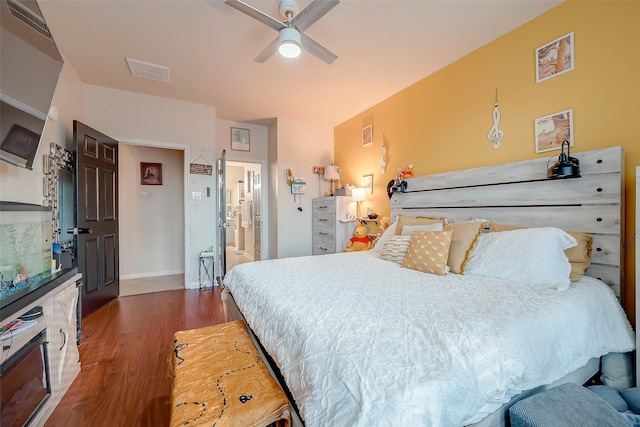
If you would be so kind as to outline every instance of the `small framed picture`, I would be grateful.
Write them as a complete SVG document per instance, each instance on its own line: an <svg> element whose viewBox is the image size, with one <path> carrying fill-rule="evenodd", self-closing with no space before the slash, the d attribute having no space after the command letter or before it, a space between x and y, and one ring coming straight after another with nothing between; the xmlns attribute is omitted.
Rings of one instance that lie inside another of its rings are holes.
<svg viewBox="0 0 640 427"><path fill-rule="evenodd" d="M369 125L362 129L362 146L367 146L372 144L373 140L372 129L372 125Z"/></svg>
<svg viewBox="0 0 640 427"><path fill-rule="evenodd" d="M562 148L562 141L567 140L571 148L574 144L573 137L573 110L570 109L535 119L535 133L536 153L539 153L554 150L558 150Z"/></svg>
<svg viewBox="0 0 640 427"><path fill-rule="evenodd" d="M573 31L543 46L536 49L536 80L538 83L545 80L567 72L574 69L574 48Z"/></svg>
<svg viewBox="0 0 640 427"><path fill-rule="evenodd" d="M250 130L241 128L231 127L231 149L241 151L250 151Z"/></svg>
<svg viewBox="0 0 640 427"><path fill-rule="evenodd" d="M162 163L158 163L140 162L141 185L162 185Z"/></svg>
<svg viewBox="0 0 640 427"><path fill-rule="evenodd" d="M365 194L372 194L373 184L373 175L364 175L362 178L362 186L365 190Z"/></svg>

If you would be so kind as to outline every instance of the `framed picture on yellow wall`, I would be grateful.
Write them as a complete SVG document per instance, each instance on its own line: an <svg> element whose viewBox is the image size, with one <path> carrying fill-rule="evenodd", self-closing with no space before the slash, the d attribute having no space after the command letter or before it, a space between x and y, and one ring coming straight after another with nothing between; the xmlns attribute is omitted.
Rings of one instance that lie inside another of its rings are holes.
<svg viewBox="0 0 640 427"><path fill-rule="evenodd" d="M573 31L559 38L536 49L536 80L538 83L545 80L567 72L574 69L574 46Z"/></svg>
<svg viewBox="0 0 640 427"><path fill-rule="evenodd" d="M362 129L362 146L367 146L372 144L373 140L372 129L372 125L369 125Z"/></svg>
<svg viewBox="0 0 640 427"><path fill-rule="evenodd" d="M373 175L364 175L362 178L362 186L365 190L365 194L372 194L373 184Z"/></svg>
<svg viewBox="0 0 640 427"><path fill-rule="evenodd" d="M573 136L573 110L570 109L535 119L535 129L536 153L539 153L554 150L558 150L562 148L562 144L564 140L568 141L571 147L574 145Z"/></svg>

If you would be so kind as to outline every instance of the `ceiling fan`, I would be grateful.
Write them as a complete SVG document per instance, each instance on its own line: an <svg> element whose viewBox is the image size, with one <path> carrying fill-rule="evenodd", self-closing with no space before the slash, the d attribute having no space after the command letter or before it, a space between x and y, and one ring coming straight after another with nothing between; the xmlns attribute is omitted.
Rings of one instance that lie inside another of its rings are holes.
<svg viewBox="0 0 640 427"><path fill-rule="evenodd" d="M298 56L303 48L328 64L332 64L338 56L303 32L338 4L341 0L312 0L299 14L296 0L282 0L280 4L280 12L285 18L284 23L239 0L226 0L225 3L274 29L279 32L279 36L264 49L253 61L263 63L277 51L286 57L293 58Z"/></svg>

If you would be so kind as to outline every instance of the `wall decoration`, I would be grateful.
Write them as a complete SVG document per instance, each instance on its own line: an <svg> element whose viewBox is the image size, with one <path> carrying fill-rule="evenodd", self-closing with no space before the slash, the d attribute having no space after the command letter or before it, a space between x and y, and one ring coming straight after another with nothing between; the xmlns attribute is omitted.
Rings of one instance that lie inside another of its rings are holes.
<svg viewBox="0 0 640 427"><path fill-rule="evenodd" d="M162 185L162 163L158 163L140 162L141 185Z"/></svg>
<svg viewBox="0 0 640 427"><path fill-rule="evenodd" d="M535 135L536 153L539 153L548 151L561 149L563 140L567 140L572 147L574 145L573 136L573 110L570 109L535 119Z"/></svg>
<svg viewBox="0 0 640 427"><path fill-rule="evenodd" d="M536 49L536 81L539 82L556 76L565 73L574 69L574 48L573 31L543 46Z"/></svg>
<svg viewBox="0 0 640 427"><path fill-rule="evenodd" d="M372 194L373 184L373 175L364 175L362 178L362 186L365 190L365 194Z"/></svg>
<svg viewBox="0 0 640 427"><path fill-rule="evenodd" d="M372 125L369 125L362 129L362 146L367 146L372 144L373 140L373 136Z"/></svg>
<svg viewBox="0 0 640 427"><path fill-rule="evenodd" d="M250 151L250 130L241 128L231 127L231 149L241 151Z"/></svg>

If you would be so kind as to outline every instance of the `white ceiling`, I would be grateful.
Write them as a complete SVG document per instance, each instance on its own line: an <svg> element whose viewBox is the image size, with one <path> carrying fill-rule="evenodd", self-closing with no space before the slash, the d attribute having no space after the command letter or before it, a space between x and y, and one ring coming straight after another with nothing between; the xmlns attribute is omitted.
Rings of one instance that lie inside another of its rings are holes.
<svg viewBox="0 0 640 427"><path fill-rule="evenodd" d="M73 66L85 83L215 106L218 118L251 122L280 117L335 126L530 20L558 4L563 0L438 0L344 0L305 32L339 56L331 66L304 52L297 60L285 59L276 54L262 64L252 61L277 35L276 31L225 4L223 0L38 0L46 21L66 61ZM134 77L130 74L125 57L169 67L171 80L168 84ZM250 4L281 21L277 0L246 0ZM301 10L309 1L299 1Z"/></svg>

